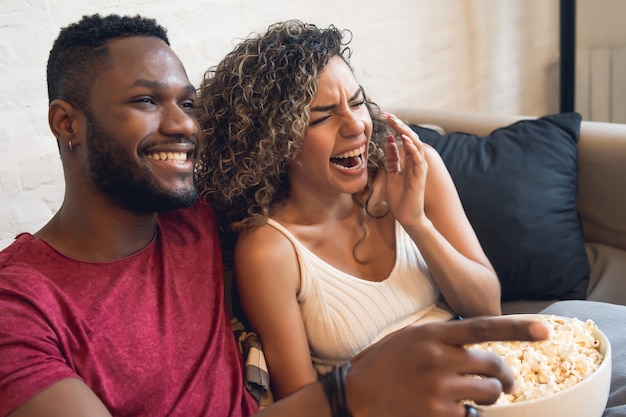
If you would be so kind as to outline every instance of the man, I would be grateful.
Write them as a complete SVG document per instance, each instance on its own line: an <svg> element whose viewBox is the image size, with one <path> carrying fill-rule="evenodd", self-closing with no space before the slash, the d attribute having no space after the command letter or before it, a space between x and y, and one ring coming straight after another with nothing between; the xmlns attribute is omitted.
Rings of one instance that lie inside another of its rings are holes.
<svg viewBox="0 0 626 417"><path fill-rule="evenodd" d="M178 57L170 49L165 29L146 18L93 15L63 29L52 47L48 63L49 125L58 143L66 181L65 200L56 214L37 234L20 234L12 245L0 253L0 416L246 416L257 412L257 404L243 387L241 359L230 327L223 298L222 265L212 208L199 199L192 177L200 131L194 115L195 92ZM545 339L547 330L541 324L507 319L482 319L426 326L402 332L354 359L351 371L337 373L337 379L312 384L261 412L268 415L329 416L332 408L358 416L381 415L477 415L475 408L462 406L462 398L488 404L513 385L510 371L493 354L464 350L465 344L494 339ZM466 374L486 375L485 379L466 378Z"/></svg>

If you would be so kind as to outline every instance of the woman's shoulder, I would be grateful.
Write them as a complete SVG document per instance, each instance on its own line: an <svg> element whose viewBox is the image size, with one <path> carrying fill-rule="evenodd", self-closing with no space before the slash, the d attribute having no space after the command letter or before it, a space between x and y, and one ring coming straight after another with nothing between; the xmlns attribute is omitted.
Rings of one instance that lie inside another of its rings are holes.
<svg viewBox="0 0 626 417"><path fill-rule="evenodd" d="M297 290L300 281L294 278L298 276L298 258L292 243L278 230L267 224L244 231L238 236L234 253L234 264L238 281L242 282L253 281L255 287L270 284L275 285L278 281L287 289Z"/></svg>
<svg viewBox="0 0 626 417"><path fill-rule="evenodd" d="M423 143L424 154L426 159L429 164L435 163L436 162L438 166L443 166L443 160L440 155L438 151L431 145L427 143ZM430 164L429 167L430 169Z"/></svg>
<svg viewBox="0 0 626 417"><path fill-rule="evenodd" d="M248 259L252 260L259 257L263 260L270 259L277 259L284 255L286 251L293 251L292 245L288 238L279 230L269 223L266 223L241 232L237 239L235 250L236 255L245 255Z"/></svg>

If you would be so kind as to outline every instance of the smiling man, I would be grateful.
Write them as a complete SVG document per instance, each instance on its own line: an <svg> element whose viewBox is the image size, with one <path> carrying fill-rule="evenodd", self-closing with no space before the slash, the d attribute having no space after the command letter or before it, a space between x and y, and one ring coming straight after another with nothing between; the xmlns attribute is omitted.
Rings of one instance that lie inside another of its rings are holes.
<svg viewBox="0 0 626 417"><path fill-rule="evenodd" d="M95 16L66 28L54 43L48 62L49 124L58 141L67 185L63 205L49 223L35 235L47 242L63 254L83 260L102 261L128 256L144 247L153 238L157 212L191 206L198 196L193 181L193 165L197 143L198 127L194 115L195 89L188 79L182 63L169 47L164 28L143 20L126 18L102 20ZM81 221L88 221L89 229L85 228Z"/></svg>
<svg viewBox="0 0 626 417"><path fill-rule="evenodd" d="M14 243L0 253L0 417L157 416L250 416L259 408L244 386L241 359L225 308L221 253L213 209L199 197L193 179L200 131L195 115L196 94L177 55L170 49L165 30L150 18L92 15L63 29L52 47L48 63L49 125L59 145L66 183L65 201L54 216L38 233L17 235ZM493 355L467 351L462 345L496 339L538 339L546 337L546 327L522 321L485 319L410 330L397 335L354 361L351 372L336 373L337 378L313 383L261 413L265 415L305 416L345 416L402 415L418 409L426 415L445 404L461 417L467 410L450 391L485 403L496 399L502 390L512 388L512 372ZM466 373L490 376L490 383L464 377ZM434 392L430 387L455 385L461 390ZM446 360L435 360L438 352L446 350Z"/></svg>
<svg viewBox="0 0 626 417"><path fill-rule="evenodd" d="M194 113L196 92L176 54L171 50L165 29L145 18L93 15L63 29L51 49L48 65L49 125L58 142L66 181L65 200L53 218L35 235L22 234L0 256L0 416L8 415L145 415L250 415L258 408L244 388L239 357L223 306L221 260L210 206L197 202L198 193L193 180L199 129Z"/></svg>

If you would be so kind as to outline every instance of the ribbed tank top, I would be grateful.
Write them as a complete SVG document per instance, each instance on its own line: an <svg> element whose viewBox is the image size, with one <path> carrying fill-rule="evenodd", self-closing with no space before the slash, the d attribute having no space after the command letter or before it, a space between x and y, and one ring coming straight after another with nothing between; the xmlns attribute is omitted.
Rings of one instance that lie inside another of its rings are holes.
<svg viewBox="0 0 626 417"><path fill-rule="evenodd" d="M396 260L390 275L380 282L369 281L343 272L325 262L302 244L290 231L273 219L268 219L268 224L279 231L290 240L296 252L301 275L300 289L298 297L314 365L318 372L324 373L334 364L345 362L367 347L385 336L410 324L421 324L433 321L444 321L453 317L449 311L437 305L440 294L432 279L422 255L414 242L397 221L395 227L396 249Z"/></svg>

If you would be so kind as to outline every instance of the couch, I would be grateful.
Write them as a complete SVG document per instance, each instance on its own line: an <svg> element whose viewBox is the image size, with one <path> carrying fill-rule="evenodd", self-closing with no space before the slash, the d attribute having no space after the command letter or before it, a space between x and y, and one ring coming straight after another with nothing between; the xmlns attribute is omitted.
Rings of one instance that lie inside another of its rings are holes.
<svg viewBox="0 0 626 417"><path fill-rule="evenodd" d="M570 118L573 122L569 132L576 142L574 146L574 176L574 187L567 191L571 196L581 233L581 245L588 261L588 270L580 273L588 276L584 283L587 289L582 296L570 297L626 305L626 124L582 121L577 125L575 118ZM395 114L413 127L423 127L424 136L429 136L429 130L435 131L431 144L437 145L446 134L451 135L461 132L468 134L461 137L479 140L495 132L500 132L501 140L507 135L522 136L530 130L518 129L514 135L510 133L511 127L521 122L534 124L538 118L523 116L454 111L433 109L403 108L394 110ZM503 314L537 312L558 299L546 291L546 297L533 295L530 299L509 294L502 304ZM558 236L560 246L576 240L575 233L568 232L566 236ZM481 178L479 183L467 187L466 193L476 193L484 182ZM565 259L562 266L557 264L554 268L566 270L575 262ZM471 174L462 172L452 179L460 182ZM447 164L454 165L458 157L449 152ZM525 149L528 138L515 138L521 145L520 149ZM488 202L493 208L498 206L497 199ZM514 244L518 241L514 237L508 240ZM550 138L545 144L551 145L554 141ZM539 131L536 136L547 136ZM543 249L550 251L555 245ZM553 163L551 158L544 165ZM499 226L506 229L507 223ZM587 267L576 267L582 271ZM560 258L562 253L556 252Z"/></svg>

